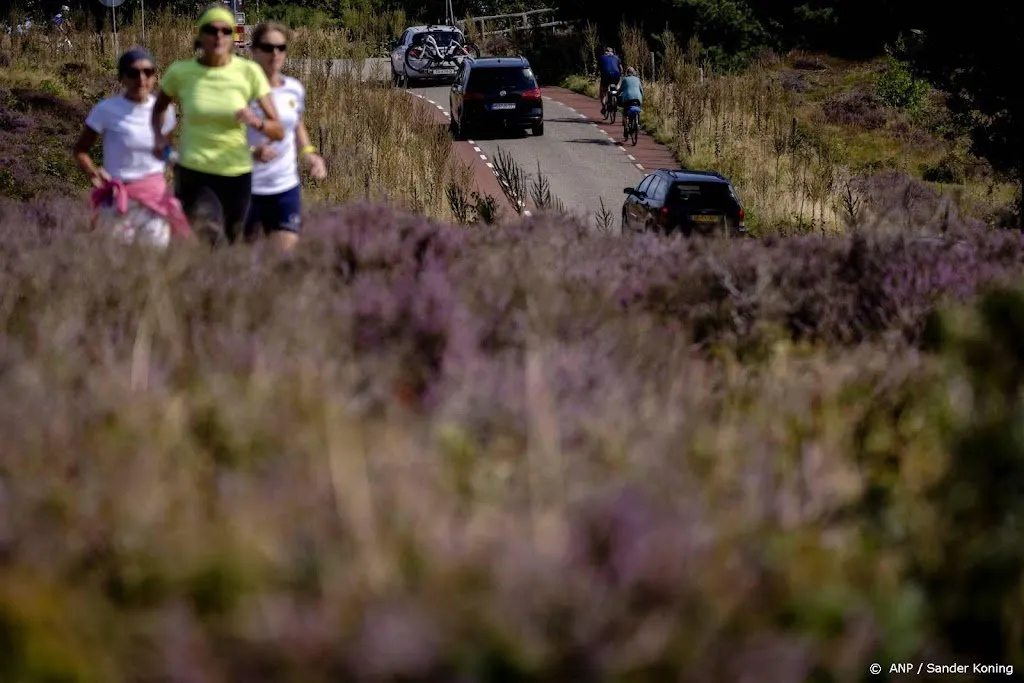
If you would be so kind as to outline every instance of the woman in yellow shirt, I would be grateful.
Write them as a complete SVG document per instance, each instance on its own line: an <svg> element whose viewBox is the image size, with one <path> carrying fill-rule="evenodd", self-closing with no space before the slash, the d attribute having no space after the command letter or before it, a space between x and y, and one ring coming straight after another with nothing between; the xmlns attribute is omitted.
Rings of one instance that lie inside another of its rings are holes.
<svg viewBox="0 0 1024 683"><path fill-rule="evenodd" d="M174 62L162 76L152 116L156 155L163 159L169 140L162 132L165 113L172 102L176 101L182 126L175 178L175 191L196 233L210 238L216 245L220 240L220 231L209 223L219 224L228 242L234 242L241 235L251 196L252 154L245 130L250 127L276 142L283 138L284 130L270 96L271 88L264 71L254 62L233 54L234 17L225 7L218 5L207 9L197 22L201 52L196 58ZM266 118L257 117L248 105L253 99L259 103Z"/></svg>

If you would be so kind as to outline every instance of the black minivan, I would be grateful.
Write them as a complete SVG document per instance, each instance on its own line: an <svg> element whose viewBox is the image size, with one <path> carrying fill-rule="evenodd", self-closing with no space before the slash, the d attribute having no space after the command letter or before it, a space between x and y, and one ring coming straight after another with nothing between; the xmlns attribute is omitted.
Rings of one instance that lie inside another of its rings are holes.
<svg viewBox="0 0 1024 683"><path fill-rule="evenodd" d="M450 92L450 130L456 138L465 138L470 131L487 126L528 129L536 136L542 136L544 130L542 97L540 87L528 61L521 57L505 57L467 58L462 62Z"/></svg>
<svg viewBox="0 0 1024 683"><path fill-rule="evenodd" d="M711 235L746 236L745 210L730 180L718 172L711 171L657 169L645 177L636 188L623 188L627 196L622 209L622 225L623 233L645 228L667 234L677 232L688 236L694 234Z"/></svg>

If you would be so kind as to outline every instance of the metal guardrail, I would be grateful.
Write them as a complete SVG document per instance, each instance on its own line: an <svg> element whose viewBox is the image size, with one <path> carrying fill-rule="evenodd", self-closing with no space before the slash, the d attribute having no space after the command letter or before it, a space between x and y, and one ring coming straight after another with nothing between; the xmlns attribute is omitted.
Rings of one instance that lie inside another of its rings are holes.
<svg viewBox="0 0 1024 683"><path fill-rule="evenodd" d="M550 21L538 23L531 23L530 17L545 14L552 14L556 12L556 8L540 8L532 10L503 14L471 17L474 24L478 25L481 35L499 35L522 29L547 28L572 24L568 21ZM484 21L507 20L510 19L521 19L517 26L488 31L484 32ZM464 30L466 19L460 19L454 23Z"/></svg>

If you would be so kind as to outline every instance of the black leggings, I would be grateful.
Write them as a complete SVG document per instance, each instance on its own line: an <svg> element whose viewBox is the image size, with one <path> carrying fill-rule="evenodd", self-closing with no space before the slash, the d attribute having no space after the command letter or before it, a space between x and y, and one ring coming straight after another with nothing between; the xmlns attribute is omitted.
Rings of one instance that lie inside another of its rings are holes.
<svg viewBox="0 0 1024 683"><path fill-rule="evenodd" d="M177 166L175 172L175 193L181 203L194 231L199 236L207 239L217 246L224 238L230 243L235 242L242 233L251 198L251 173L235 176L222 176L197 171Z"/></svg>

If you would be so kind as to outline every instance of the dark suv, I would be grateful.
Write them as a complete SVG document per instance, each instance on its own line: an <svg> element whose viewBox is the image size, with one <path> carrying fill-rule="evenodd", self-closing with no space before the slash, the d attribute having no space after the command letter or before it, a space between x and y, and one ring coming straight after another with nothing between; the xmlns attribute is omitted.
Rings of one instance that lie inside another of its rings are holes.
<svg viewBox="0 0 1024 683"><path fill-rule="evenodd" d="M451 131L455 137L466 137L469 131L489 125L511 128L530 129L535 136L544 135L543 106L540 87L528 61L522 57L488 57L475 59L465 58L457 73L450 94Z"/></svg>
<svg viewBox="0 0 1024 683"><path fill-rule="evenodd" d="M687 236L692 234L744 236L746 232L744 208L731 182L725 176L713 171L659 169L648 175L634 188L623 188L627 196L622 211L622 232L644 228L666 233L679 232Z"/></svg>

